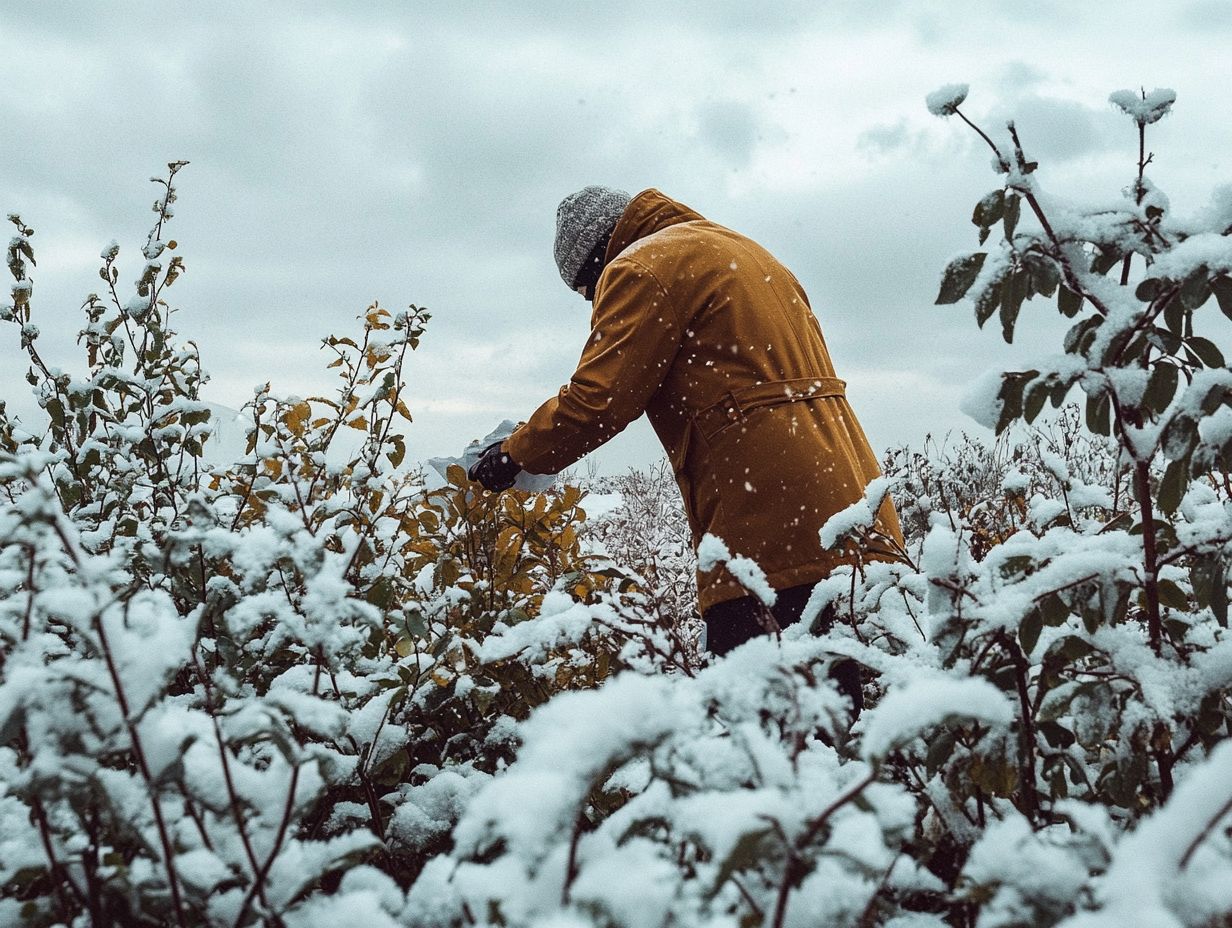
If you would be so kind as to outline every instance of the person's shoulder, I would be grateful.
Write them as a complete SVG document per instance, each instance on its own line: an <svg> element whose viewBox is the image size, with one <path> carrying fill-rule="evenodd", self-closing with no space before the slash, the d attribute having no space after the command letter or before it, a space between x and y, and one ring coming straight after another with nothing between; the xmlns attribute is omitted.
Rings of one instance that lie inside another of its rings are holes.
<svg viewBox="0 0 1232 928"><path fill-rule="evenodd" d="M631 243L608 263L613 264L622 261L635 265L652 268L689 258L694 246L712 237L720 228L707 220L700 219L675 224L656 231Z"/></svg>

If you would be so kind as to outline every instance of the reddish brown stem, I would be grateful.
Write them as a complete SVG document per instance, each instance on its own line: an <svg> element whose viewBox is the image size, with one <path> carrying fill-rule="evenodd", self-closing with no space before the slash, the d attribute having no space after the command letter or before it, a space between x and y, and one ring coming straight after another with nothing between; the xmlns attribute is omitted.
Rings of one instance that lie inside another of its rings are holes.
<svg viewBox="0 0 1232 928"><path fill-rule="evenodd" d="M169 888L176 917L176 923L182 928L187 928L175 862L175 853L163 815L155 783L149 768L135 723L131 716L125 692L107 640L102 614L95 618L94 625L100 646L132 746L134 758L148 790L153 814L163 853Z"/></svg>
<svg viewBox="0 0 1232 928"><path fill-rule="evenodd" d="M1140 461L1135 463L1135 487L1141 511L1144 554L1144 590L1147 602L1148 635L1151 648L1158 657L1162 652L1162 626L1158 582L1158 562L1154 509L1151 494L1148 462Z"/></svg>

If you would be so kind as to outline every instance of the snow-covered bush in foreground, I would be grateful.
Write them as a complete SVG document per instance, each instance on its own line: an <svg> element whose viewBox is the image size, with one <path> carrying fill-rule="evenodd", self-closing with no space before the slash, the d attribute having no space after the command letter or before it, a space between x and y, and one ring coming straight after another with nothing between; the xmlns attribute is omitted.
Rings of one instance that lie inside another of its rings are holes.
<svg viewBox="0 0 1232 928"><path fill-rule="evenodd" d="M1059 353L989 380L968 406L1002 433L1083 392L1087 437L1071 413L1022 453L903 456L821 532L824 545L864 550L883 493L897 492L910 539L896 562L859 560L817 585L802 623L699 669L677 624L645 589L646 565L597 562L580 549L581 493L481 495L458 469L433 493L401 473L402 361L423 330L423 313L365 312L363 342L328 338L343 384L334 397L279 398L263 387L251 404L250 461L206 473L199 460L209 430L195 351L176 348L160 293L184 268L160 237L172 198L173 164L134 300L118 298L114 248L103 253L107 298L87 300L90 377L79 381L42 362L30 313L30 231L18 218L8 257L15 282L11 307L50 426L39 436L0 416L0 924L332 926L345 919L371 925L590 928L846 926L1008 928L1123 925L1211 928L1232 924L1232 655L1227 606L1232 543L1232 373L1216 345L1232 311L1232 216L1224 196L1202 220L1181 224L1146 176L1145 128L1168 112L1171 93L1113 95L1140 130L1139 172L1123 200L1086 209L1046 195L1012 125L1008 153L989 140L1003 183L975 207L981 245L1000 227L998 247L957 258L944 272L939 303L971 298L980 324L998 313L1008 340L1029 297L1054 297L1073 324ZM864 667L868 709L854 722L827 672L841 658ZM936 115L965 119L966 87L949 87L929 100ZM365 444L343 465L326 455L341 428L359 429ZM824 637L808 631L826 606L839 618Z"/></svg>
<svg viewBox="0 0 1232 928"><path fill-rule="evenodd" d="M428 855L449 848L449 834L469 794L512 758L516 721L560 690L591 686L627 667L690 669L685 650L619 568L582 555L577 538L583 493L569 486L544 494L483 495L455 468L444 488L430 492L398 468L405 456L403 366L429 318L415 307L395 316L374 305L362 315L362 339L326 338L341 385L330 396L278 397L264 384L251 401L246 460L208 470L201 455L211 430L197 354L170 331L165 292L186 268L163 232L173 210L178 162L168 168L133 298L119 296L118 245L102 253L103 293L85 302L88 373L78 378L44 361L32 317L32 230L17 216L8 251L13 301L0 312L30 358L28 378L47 418L37 431L0 412L0 925L334 925L341 911L383 924ZM336 437L349 428L364 437L354 454L338 453Z"/></svg>
<svg viewBox="0 0 1232 928"><path fill-rule="evenodd" d="M455 832L455 854L432 862L409 894L412 924L530 925L565 908L578 914L580 924L656 925L857 923L876 914L885 899L942 886L903 853L914 832L916 804L903 787L877 780L883 750L912 733L921 716L962 722L971 716L1005 727L1012 710L982 681L963 681L947 692L904 691L911 708L893 704L874 710L866 720L877 748L862 758L844 743L850 718L847 702L825 681L830 652L823 640L807 636L793 640L760 639L694 677L620 675L599 690L560 696L530 718L516 764L477 793ZM595 805L611 801L616 811L597 817Z"/></svg>

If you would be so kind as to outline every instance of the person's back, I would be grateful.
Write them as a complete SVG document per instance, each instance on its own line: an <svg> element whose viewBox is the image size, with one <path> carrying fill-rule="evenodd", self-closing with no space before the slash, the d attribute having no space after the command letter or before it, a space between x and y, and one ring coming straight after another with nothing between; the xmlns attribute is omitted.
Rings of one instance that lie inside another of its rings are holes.
<svg viewBox="0 0 1232 928"><path fill-rule="evenodd" d="M762 246L651 189L636 195L620 210L605 249L596 235L599 276L593 287L592 332L571 382L542 406L504 444L502 452L530 473L556 473L604 442L645 411L675 469L696 544L708 533L721 538L733 552L756 560L776 590L818 582L844 559L821 549L818 532L828 517L861 498L867 482L879 473L877 461L837 379L820 327L796 278ZM745 597L746 591L724 568L699 575L699 603L704 615L719 603ZM888 499L879 514L879 529L901 542L897 517ZM578 271L561 266L568 283L577 283Z"/></svg>

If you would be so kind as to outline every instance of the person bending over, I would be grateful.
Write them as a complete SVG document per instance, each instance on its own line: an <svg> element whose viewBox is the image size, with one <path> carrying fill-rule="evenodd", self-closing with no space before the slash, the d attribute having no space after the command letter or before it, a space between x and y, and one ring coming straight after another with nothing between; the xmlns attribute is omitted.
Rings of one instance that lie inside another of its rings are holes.
<svg viewBox="0 0 1232 928"><path fill-rule="evenodd" d="M571 380L502 442L487 448L469 475L494 492L510 487L519 471L553 475L579 460L645 413L667 453L680 488L695 548L707 533L722 539L733 553L756 561L779 596L769 611L722 566L698 575L699 606L706 626L708 650L719 656L754 636L798 620L814 584L852 555L822 550L817 532L830 516L858 500L880 467L837 378L819 323L797 278L765 248L652 188L635 195L591 185L565 198L558 207L554 257L564 282L593 304L591 331ZM877 515L877 530L902 544L898 517L888 496ZM835 672L858 709L860 701L854 665ZM869 550L864 558L891 557L890 551ZM823 612L818 631L833 619Z"/></svg>

